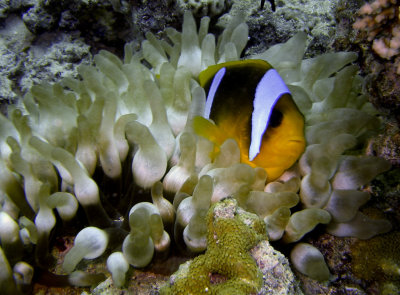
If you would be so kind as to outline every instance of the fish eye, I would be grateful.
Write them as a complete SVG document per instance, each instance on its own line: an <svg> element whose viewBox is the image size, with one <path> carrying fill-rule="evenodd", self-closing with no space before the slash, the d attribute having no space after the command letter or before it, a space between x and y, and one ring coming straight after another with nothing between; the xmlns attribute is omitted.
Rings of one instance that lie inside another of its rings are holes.
<svg viewBox="0 0 400 295"><path fill-rule="evenodd" d="M280 111L275 108L272 111L272 112L271 116L269 120L269 124L268 125L274 128L278 127L282 123L283 115Z"/></svg>

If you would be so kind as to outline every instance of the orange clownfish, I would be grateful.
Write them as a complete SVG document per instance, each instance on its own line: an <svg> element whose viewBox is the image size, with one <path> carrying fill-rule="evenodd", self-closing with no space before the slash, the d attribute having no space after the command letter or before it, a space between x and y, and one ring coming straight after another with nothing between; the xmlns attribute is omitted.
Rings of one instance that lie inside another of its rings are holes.
<svg viewBox="0 0 400 295"><path fill-rule="evenodd" d="M199 74L200 85L206 90L207 96L204 117L195 117L194 122L194 129L197 134L206 138L213 142L217 149L228 137L236 140L240 150L241 162L246 163L253 167L263 167L268 175L268 182L276 179L287 169L293 165L305 149L304 126L304 118L293 100L288 88L277 72L270 64L263 60L244 60L223 63L211 66ZM214 125L206 118L214 121Z"/></svg>

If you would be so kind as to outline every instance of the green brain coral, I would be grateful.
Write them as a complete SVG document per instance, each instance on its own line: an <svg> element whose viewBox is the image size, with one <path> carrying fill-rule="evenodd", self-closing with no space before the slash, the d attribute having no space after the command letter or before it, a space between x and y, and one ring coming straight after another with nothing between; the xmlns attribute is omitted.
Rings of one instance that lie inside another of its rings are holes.
<svg viewBox="0 0 400 295"><path fill-rule="evenodd" d="M239 214L235 199L229 198L214 204L210 209L206 217L207 223L207 249L205 253L197 257L192 261L180 266L178 272L171 277L169 286L166 286L161 289L161 294L245 294L256 293L258 289L262 287L262 275L254 259L249 252L259 241L266 238L265 224L257 215L248 213L243 214ZM211 276L223 276L222 282L213 284Z"/></svg>
<svg viewBox="0 0 400 295"><path fill-rule="evenodd" d="M79 67L80 80L65 79L59 84L44 83L33 87L29 93L8 109L8 117L0 115L0 221L1 259L5 267L0 278L0 287L11 286L1 291L12 294L20 283L13 278L14 267L22 265L38 265L49 269L52 258L48 248L57 223L90 226L92 241L102 241L100 247L81 247L81 238L77 239L72 253L80 252L79 259L94 259L110 248L122 254L111 256L109 267L118 285L123 285L128 261L133 267L143 266L150 262L154 253L167 251L170 243L165 227L180 249L202 251L206 234L204 216L210 204L229 196L235 198L241 207L261 217L267 224L266 233L274 240L296 242L319 223L328 223L327 232L339 236L351 236L365 239L391 229L388 221L367 218L358 210L370 197L359 190L378 174L391 167L384 159L362 155L368 134L380 127L374 110L361 92L363 80L357 73L358 68L351 64L357 57L355 53L331 53L303 60L306 47L306 35L300 32L285 43L276 45L256 56L247 57L267 60L281 74L305 118L307 147L299 162L276 181L266 184L267 178L265 171L240 163L238 144L230 139L221 145L219 154L211 159L212 143L194 134L192 124L194 116L204 114L205 92L198 82L198 74L210 65L239 59L248 39L248 26L244 23L231 22L218 37L208 32L210 18L201 18L199 29L191 13L185 13L182 33L169 27L165 30L168 41L158 39L149 33L138 52L127 44L123 61L108 51L102 51L94 57L95 65ZM244 251L239 261L250 267L250 272L236 268L232 269L246 279L239 283L254 291L259 285L258 272ZM74 285L91 285L90 275L78 269L83 266L74 260L64 263ZM253 242L256 238L255 233L249 232L236 221L224 221L214 230L233 225ZM141 205L148 209L129 211L139 200L139 193L148 201L153 197L153 204ZM188 247L186 242L195 238L199 243ZM124 267L115 269L115 261L122 261ZM138 248L146 255L134 257ZM224 260L221 266L238 261ZM220 239L232 239L221 234ZM243 251L251 246L243 244Z"/></svg>

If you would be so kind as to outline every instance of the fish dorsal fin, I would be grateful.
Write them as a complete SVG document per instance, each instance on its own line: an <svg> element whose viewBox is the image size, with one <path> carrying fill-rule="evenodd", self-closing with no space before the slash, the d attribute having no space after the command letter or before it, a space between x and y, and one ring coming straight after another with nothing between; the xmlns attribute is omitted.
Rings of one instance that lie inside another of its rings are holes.
<svg viewBox="0 0 400 295"><path fill-rule="evenodd" d="M268 125L274 106L283 94L290 94L290 92L283 80L275 69L269 69L261 79L256 88L253 104L251 139L249 150L249 160L252 161L258 154L260 150L262 138L268 127Z"/></svg>

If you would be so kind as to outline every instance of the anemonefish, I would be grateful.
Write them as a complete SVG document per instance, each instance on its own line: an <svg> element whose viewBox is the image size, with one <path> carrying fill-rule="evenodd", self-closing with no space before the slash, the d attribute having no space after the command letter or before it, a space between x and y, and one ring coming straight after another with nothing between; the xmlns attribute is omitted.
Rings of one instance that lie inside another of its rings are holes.
<svg viewBox="0 0 400 295"><path fill-rule="evenodd" d="M292 98L290 91L278 73L270 64L263 60L244 60L223 63L211 66L199 74L200 85L206 90L207 96L204 117L195 117L193 125L194 130L197 134L206 138L213 142L217 148L228 138L232 138L237 141L241 155L241 162L246 163L254 167L263 167L268 175L268 182L276 179L287 169L293 165L305 149L304 126L304 118ZM210 121L205 119L211 119L215 124Z"/></svg>

